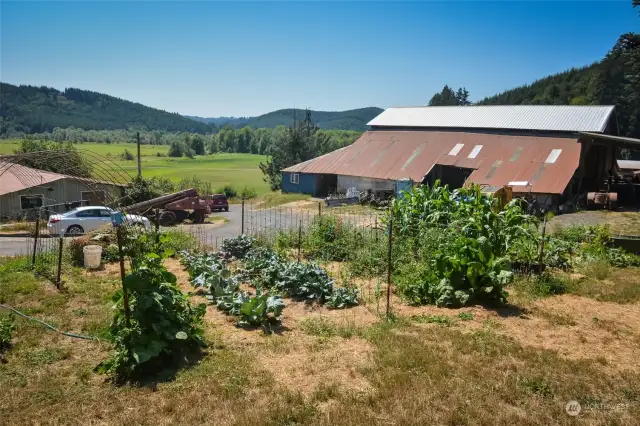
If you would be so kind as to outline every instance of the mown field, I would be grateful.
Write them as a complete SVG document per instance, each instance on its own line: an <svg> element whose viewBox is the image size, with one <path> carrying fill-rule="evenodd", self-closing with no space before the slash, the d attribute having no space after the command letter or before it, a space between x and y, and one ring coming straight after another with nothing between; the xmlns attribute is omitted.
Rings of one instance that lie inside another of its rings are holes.
<svg viewBox="0 0 640 426"><path fill-rule="evenodd" d="M204 181L210 182L213 188L220 188L227 184L231 185L239 191L245 187L252 188L260 195L269 192L269 187L263 180L263 176L258 167L259 163L265 160L265 156L250 154L225 153L213 155L201 156L191 159L185 157L181 158L159 157L158 153L165 156L169 147L162 145L141 145L143 176L148 177L166 177L177 182L182 179L195 177ZM105 157L134 177L137 172L137 162L123 160L122 155L126 149L135 154L137 145L130 143L105 144L101 143L84 143L75 145L80 149L90 151ZM10 154L19 146L19 141L13 140L0 141L0 154Z"/></svg>

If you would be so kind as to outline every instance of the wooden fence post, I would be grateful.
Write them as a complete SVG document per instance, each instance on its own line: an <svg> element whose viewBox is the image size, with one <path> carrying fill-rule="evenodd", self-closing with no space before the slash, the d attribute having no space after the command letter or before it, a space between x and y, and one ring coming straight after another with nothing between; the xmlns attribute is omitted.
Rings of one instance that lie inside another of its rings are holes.
<svg viewBox="0 0 640 426"><path fill-rule="evenodd" d="M121 278L122 287L125 318L127 326L130 326L130 320L129 299L128 294L125 283L125 276L124 254L122 244L121 225L117 227L117 239L119 255L120 272Z"/></svg>

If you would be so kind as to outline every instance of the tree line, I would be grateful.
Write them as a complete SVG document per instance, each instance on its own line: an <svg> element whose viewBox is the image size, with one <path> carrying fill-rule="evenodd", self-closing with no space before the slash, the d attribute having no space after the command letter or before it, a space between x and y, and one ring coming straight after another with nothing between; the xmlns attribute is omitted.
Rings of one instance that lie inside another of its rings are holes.
<svg viewBox="0 0 640 426"><path fill-rule="evenodd" d="M247 126L240 129L235 129L230 126L225 126L216 133L203 134L186 132L176 132L121 130L87 130L75 128L54 128L51 133L39 133L23 136L30 140L51 141L61 143L69 142L76 143L94 142L103 143L135 143L139 132L142 145L170 145L168 156L176 157L212 154L221 152L232 153L248 153L265 155L269 153L269 149L286 131L286 126L279 126L273 129L267 128L253 129ZM326 141L318 155L343 147L350 144L358 138L362 133L357 131L345 130L326 130L318 129L319 133Z"/></svg>

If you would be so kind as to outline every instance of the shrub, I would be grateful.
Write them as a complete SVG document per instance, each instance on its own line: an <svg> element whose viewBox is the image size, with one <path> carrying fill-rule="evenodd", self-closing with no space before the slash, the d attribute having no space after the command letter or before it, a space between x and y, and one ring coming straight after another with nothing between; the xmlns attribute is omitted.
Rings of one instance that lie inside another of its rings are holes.
<svg viewBox="0 0 640 426"><path fill-rule="evenodd" d="M168 156L164 153L160 152L156 152L156 157L165 157Z"/></svg>
<svg viewBox="0 0 640 426"><path fill-rule="evenodd" d="M167 156L172 157L182 157L188 149L183 142L179 141L175 141L171 143Z"/></svg>
<svg viewBox="0 0 640 426"><path fill-rule="evenodd" d="M232 199L230 198L235 198L237 194L237 192L233 186L231 185L225 185L225 186L217 190L216 193L221 193L225 194L227 198Z"/></svg>
<svg viewBox="0 0 640 426"><path fill-rule="evenodd" d="M257 193L255 189L253 188L249 188L246 186L245 186L242 191L241 194L242 197L246 199L251 199L257 197Z"/></svg>
<svg viewBox="0 0 640 426"><path fill-rule="evenodd" d="M115 344L115 349L109 359L100 364L98 371L111 375L116 382L134 381L159 371L170 366L179 365L190 354L204 346L203 333L201 326L206 307L203 303L196 307L191 306L187 297L177 288L175 275L166 270L159 255L152 253L132 265L134 270L126 276L125 283L129 293L129 302L131 311L130 324L127 324L124 312L122 291L118 290L113 297L116 311L110 330L110 334Z"/></svg>
<svg viewBox="0 0 640 426"><path fill-rule="evenodd" d="M127 149L125 149L124 153L121 154L121 159L127 161L133 161L135 158L134 154L132 153Z"/></svg>
<svg viewBox="0 0 640 426"><path fill-rule="evenodd" d="M161 238L163 239L162 244L163 249L172 251L174 253L178 253L185 250L194 250L199 244L195 236L186 232L174 229L161 233Z"/></svg>
<svg viewBox="0 0 640 426"><path fill-rule="evenodd" d="M347 260L355 248L354 239L355 231L351 225L344 224L341 218L328 215L324 215L315 218L311 224L307 235L304 242L305 253L309 256L313 258L331 261L342 261Z"/></svg>

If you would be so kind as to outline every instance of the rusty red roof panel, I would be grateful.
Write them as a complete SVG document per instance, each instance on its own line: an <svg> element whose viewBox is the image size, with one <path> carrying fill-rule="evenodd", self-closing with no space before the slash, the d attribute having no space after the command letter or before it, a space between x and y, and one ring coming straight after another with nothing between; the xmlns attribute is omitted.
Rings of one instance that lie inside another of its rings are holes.
<svg viewBox="0 0 640 426"><path fill-rule="evenodd" d="M392 180L410 178L419 183L435 164L455 166L474 169L469 178L472 182L494 186L511 185L515 193L530 191L540 193L561 194L567 186L579 164L581 145L576 138L558 138L477 133L424 131L370 131L365 133L352 145L308 161L286 168L285 172L346 175Z"/></svg>

